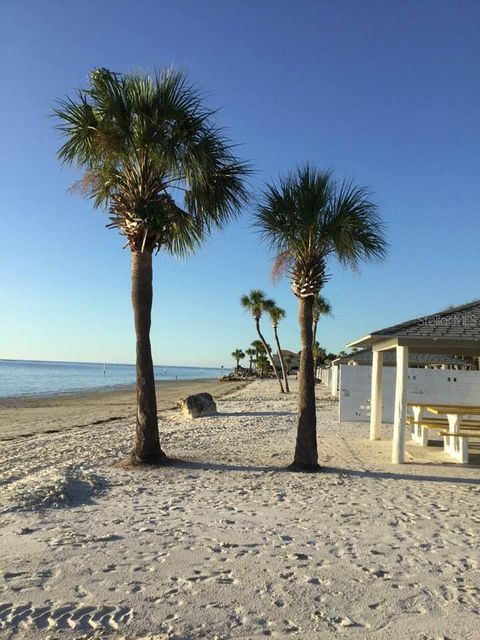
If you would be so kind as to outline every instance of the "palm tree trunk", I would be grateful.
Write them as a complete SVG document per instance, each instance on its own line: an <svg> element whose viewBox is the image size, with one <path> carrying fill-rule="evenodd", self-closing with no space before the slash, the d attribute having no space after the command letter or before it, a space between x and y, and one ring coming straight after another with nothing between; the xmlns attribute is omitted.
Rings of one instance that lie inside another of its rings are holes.
<svg viewBox="0 0 480 640"><path fill-rule="evenodd" d="M284 393L284 390L281 379L274 364L274 363L271 351L268 346L268 345L263 336L260 329L260 323L259 319L255 319L256 329L260 339L265 349L271 365L278 381L280 387L281 393Z"/></svg>
<svg viewBox="0 0 480 640"><path fill-rule="evenodd" d="M273 328L277 347L277 351L281 366L284 384L286 393L290 392L287 375L283 357L279 340L278 335L277 327L275 325Z"/></svg>
<svg viewBox="0 0 480 640"><path fill-rule="evenodd" d="M313 328L312 349L316 350L315 349L316 341L317 328L318 324L318 320L314 320L313 323ZM317 376L318 364L316 359L314 359L314 376L315 382L316 384Z"/></svg>
<svg viewBox="0 0 480 640"><path fill-rule="evenodd" d="M316 422L314 367L312 344L313 332L312 323L313 297L309 296L299 300L299 321L302 347L299 370L298 423L297 436L294 462L290 468L294 470L311 471L319 471L317 445Z"/></svg>
<svg viewBox="0 0 480 640"><path fill-rule="evenodd" d="M154 374L150 340L151 312L153 295L152 276L152 253L148 251L132 251L132 301L136 338L136 384L137 404L136 427L136 440L132 458L134 462L151 464L160 463L166 456L160 448L157 414Z"/></svg>

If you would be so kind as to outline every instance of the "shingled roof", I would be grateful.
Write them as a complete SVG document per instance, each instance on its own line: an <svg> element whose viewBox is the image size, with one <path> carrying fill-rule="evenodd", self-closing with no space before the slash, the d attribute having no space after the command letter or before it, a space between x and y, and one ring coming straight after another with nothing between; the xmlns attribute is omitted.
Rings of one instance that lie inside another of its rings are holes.
<svg viewBox="0 0 480 640"><path fill-rule="evenodd" d="M445 354L415 353L409 353L409 366L425 366L448 365L463 367L469 367L471 363L466 363L461 359ZM333 361L336 364L346 364L350 362L355 362L364 365L371 365L373 356L372 349L369 348L350 353ZM384 355L384 365L396 365L396 355L395 351L387 351Z"/></svg>
<svg viewBox="0 0 480 640"><path fill-rule="evenodd" d="M422 343L422 338L429 341L447 342L451 345L458 342L459 348L468 344L473 347L478 340L480 351L480 300L478 299L469 303L455 307L451 307L427 316L420 316L414 319L382 329L374 331L365 337L350 343L348 346L371 346L391 338L403 339L402 343L407 344L409 338L412 349L415 342Z"/></svg>

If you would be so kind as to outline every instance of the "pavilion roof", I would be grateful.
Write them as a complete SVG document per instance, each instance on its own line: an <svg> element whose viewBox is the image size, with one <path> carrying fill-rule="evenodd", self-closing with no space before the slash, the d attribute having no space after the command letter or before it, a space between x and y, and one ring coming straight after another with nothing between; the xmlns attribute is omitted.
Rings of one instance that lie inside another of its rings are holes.
<svg viewBox="0 0 480 640"><path fill-rule="evenodd" d="M480 300L476 300L456 307L451 307L427 316L421 316L392 326L377 330L364 337L352 342L348 346L364 347L383 344L392 348L396 345L410 346L413 350L417 344L420 353L427 349L431 352L435 344L439 347L438 352L458 353L458 354L476 351L480 354Z"/></svg>
<svg viewBox="0 0 480 640"><path fill-rule="evenodd" d="M457 365L461 366L466 364L462 360L447 354L413 353L409 353L409 362L410 366L444 365ZM350 362L355 362L366 365L371 364L373 356L372 349L368 348L348 354L333 361L336 364L346 364ZM396 363L396 355L395 351L386 351L384 354L384 364L390 364L392 365Z"/></svg>

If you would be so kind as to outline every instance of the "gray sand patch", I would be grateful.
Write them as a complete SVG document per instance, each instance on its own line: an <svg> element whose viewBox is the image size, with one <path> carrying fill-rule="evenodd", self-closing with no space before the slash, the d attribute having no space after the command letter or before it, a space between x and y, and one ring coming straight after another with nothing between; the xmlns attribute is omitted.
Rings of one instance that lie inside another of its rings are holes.
<svg viewBox="0 0 480 640"><path fill-rule="evenodd" d="M2 513L10 511L33 511L70 506L76 506L87 503L106 489L106 483L104 478L78 465L69 465L61 468L45 469L27 476L21 479L15 480L2 489L1 508Z"/></svg>

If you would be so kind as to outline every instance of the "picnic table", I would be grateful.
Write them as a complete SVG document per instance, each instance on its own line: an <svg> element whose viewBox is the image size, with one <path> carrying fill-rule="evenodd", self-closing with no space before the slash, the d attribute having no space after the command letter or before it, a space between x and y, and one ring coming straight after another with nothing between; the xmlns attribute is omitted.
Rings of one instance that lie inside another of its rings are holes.
<svg viewBox="0 0 480 640"><path fill-rule="evenodd" d="M407 418L407 423L412 426L412 438L423 446L428 446L428 435L430 430L434 430L443 437L444 451L457 461L463 463L467 463L469 454L468 444L470 439L480 439L480 420L468 419L480 415L480 405L465 405L411 402L407 405L412 408L413 418ZM434 414L426 417L425 412ZM446 418L434 417L435 416L446 416Z"/></svg>

